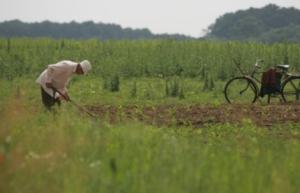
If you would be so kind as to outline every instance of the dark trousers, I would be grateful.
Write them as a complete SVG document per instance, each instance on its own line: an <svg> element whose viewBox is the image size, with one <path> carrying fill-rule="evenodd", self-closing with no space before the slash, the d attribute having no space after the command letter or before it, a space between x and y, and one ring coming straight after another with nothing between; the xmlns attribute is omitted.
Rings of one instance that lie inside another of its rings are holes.
<svg viewBox="0 0 300 193"><path fill-rule="evenodd" d="M54 96L55 96L55 92L53 90L53 96L49 95L47 92L46 93L42 87L41 88L41 93L42 101L45 107L49 110L51 110L52 107L56 104L58 104L60 106L61 103L59 99L57 98L56 100Z"/></svg>

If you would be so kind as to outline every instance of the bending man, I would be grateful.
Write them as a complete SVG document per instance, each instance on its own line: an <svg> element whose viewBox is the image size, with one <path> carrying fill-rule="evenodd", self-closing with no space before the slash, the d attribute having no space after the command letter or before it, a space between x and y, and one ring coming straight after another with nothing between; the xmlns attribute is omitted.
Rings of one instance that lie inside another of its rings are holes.
<svg viewBox="0 0 300 193"><path fill-rule="evenodd" d="M50 64L40 75L36 81L41 87L41 93L42 101L45 107L49 110L56 104L60 105L60 99L70 100L67 90L67 86L69 82L71 77L73 74L82 75L86 74L91 68L91 65L89 61L85 60L79 63L67 60L59 62L55 64ZM59 96L61 92L64 96Z"/></svg>

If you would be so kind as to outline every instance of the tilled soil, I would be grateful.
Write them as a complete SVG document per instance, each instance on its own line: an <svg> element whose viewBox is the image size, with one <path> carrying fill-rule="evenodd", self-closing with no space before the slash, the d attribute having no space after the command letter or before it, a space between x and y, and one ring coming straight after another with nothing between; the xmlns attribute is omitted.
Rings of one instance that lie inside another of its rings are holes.
<svg viewBox="0 0 300 193"><path fill-rule="evenodd" d="M300 121L300 104L278 104L260 105L256 104L246 105L236 105L226 104L214 106L215 105L168 105L146 106L142 107L133 105L123 106L103 105L93 106L87 106L87 109L101 119L109 120L110 123L114 123L131 120L140 121L159 126L163 125L170 126L185 126L202 127L207 124L222 124L226 123L239 124L249 120L259 126L271 126L275 124L292 123L296 123Z"/></svg>

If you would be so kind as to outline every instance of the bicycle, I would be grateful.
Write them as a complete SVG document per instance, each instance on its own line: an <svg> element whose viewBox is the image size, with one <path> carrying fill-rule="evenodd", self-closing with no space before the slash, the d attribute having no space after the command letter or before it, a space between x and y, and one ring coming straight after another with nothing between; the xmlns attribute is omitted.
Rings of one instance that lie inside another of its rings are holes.
<svg viewBox="0 0 300 193"><path fill-rule="evenodd" d="M228 103L241 103L250 102L255 103L260 96L260 90L258 85L263 85L261 81L255 77L255 73L256 75L261 67L260 64L264 60L257 60L254 66L253 71L249 74L245 73L240 67L240 63L234 60L234 64L235 63L242 76L238 76L231 79L226 83L224 90L225 98ZM282 64L275 66L281 75L280 80L280 87L275 93L268 94L268 103L270 103L270 96L280 96L283 102L289 102L298 101L300 97L300 75L294 75L288 72L289 65Z"/></svg>

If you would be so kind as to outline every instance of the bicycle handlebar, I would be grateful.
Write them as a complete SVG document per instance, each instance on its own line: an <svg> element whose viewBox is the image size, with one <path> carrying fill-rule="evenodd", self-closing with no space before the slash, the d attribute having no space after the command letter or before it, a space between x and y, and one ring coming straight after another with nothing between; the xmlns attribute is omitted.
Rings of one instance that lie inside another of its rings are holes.
<svg viewBox="0 0 300 193"><path fill-rule="evenodd" d="M258 63L263 63L265 61L261 59L257 59L255 65L256 68L261 68L260 64Z"/></svg>

